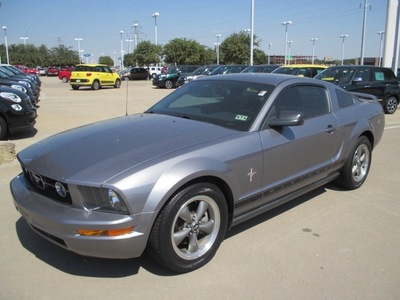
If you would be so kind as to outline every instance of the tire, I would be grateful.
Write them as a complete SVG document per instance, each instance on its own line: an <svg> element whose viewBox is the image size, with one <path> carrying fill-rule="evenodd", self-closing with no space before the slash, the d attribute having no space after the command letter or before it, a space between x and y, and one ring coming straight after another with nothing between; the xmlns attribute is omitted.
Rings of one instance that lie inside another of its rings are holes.
<svg viewBox="0 0 400 300"><path fill-rule="evenodd" d="M224 196L218 187L212 184L206 183L197 183L185 188L173 196L160 213L155 222L150 235L148 243L148 251L153 259L172 271L179 273L184 273L192 271L201 267L206 264L213 258L223 239L227 228L228 216L227 204Z"/></svg>
<svg viewBox="0 0 400 300"><path fill-rule="evenodd" d="M94 80L91 86L92 89L95 90L96 90L100 89L100 84L98 80Z"/></svg>
<svg viewBox="0 0 400 300"><path fill-rule="evenodd" d="M72 89L74 90L78 90L79 88L79 86L76 86L72 85Z"/></svg>
<svg viewBox="0 0 400 300"><path fill-rule="evenodd" d="M3 140L6 135L8 131L8 129L6 121L1 117L0 118L0 140Z"/></svg>
<svg viewBox="0 0 400 300"><path fill-rule="evenodd" d="M62 81L63 83L67 83L68 81L67 77L63 76L65 77L62 77Z"/></svg>
<svg viewBox="0 0 400 300"><path fill-rule="evenodd" d="M121 84L121 80L117 79L114 86L116 88L120 88Z"/></svg>
<svg viewBox="0 0 400 300"><path fill-rule="evenodd" d="M364 135L357 140L357 142L350 153L342 170L341 175L339 178L339 183L344 187L350 190L353 190L358 188L363 184L366 179L368 175L371 163L372 157L371 144L369 140Z"/></svg>
<svg viewBox="0 0 400 300"><path fill-rule="evenodd" d="M393 96L389 96L386 100L385 99L383 103L384 105L384 110L386 114L392 114L397 110L398 104L398 100L397 98Z"/></svg>
<svg viewBox="0 0 400 300"><path fill-rule="evenodd" d="M165 88L170 89L172 89L174 87L174 83L170 80L167 80L165 83Z"/></svg>

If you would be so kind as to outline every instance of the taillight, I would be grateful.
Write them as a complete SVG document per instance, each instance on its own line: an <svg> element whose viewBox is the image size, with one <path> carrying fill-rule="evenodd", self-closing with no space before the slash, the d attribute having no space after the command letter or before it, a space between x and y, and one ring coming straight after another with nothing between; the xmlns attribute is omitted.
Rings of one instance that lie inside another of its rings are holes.
<svg viewBox="0 0 400 300"><path fill-rule="evenodd" d="M91 76L93 74L91 73L86 73L86 76Z"/></svg>

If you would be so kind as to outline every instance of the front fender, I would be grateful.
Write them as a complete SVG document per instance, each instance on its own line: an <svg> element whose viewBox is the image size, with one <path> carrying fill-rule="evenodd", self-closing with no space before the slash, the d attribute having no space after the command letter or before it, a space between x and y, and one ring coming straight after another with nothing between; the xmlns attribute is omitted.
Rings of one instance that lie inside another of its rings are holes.
<svg viewBox="0 0 400 300"><path fill-rule="evenodd" d="M163 173L158 179L150 193L143 209L144 212L159 211L171 197L183 186L192 181L202 177L213 177L223 181L228 185L234 195L238 193L239 182L238 181L229 165L222 161L208 157L198 157L194 158L191 158L181 161L167 169Z"/></svg>

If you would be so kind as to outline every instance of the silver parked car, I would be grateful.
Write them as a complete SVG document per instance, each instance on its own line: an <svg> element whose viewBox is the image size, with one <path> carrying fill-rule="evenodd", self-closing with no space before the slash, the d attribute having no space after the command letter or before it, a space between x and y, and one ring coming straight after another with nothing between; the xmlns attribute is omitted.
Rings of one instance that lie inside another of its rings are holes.
<svg viewBox="0 0 400 300"><path fill-rule="evenodd" d="M171 270L182 273L197 269L211 260L224 238L226 231L233 226L335 180L349 190L359 188L366 179L370 168L372 151L381 139L384 127L384 112L374 96L361 94L352 94L330 83L308 78L271 74L233 74L201 78L184 85L141 114L124 116L71 130L46 139L23 150L17 155L23 172L11 181L11 189L17 209L36 233L64 248L82 255L109 258L126 258L139 257L146 248L154 259Z"/></svg>

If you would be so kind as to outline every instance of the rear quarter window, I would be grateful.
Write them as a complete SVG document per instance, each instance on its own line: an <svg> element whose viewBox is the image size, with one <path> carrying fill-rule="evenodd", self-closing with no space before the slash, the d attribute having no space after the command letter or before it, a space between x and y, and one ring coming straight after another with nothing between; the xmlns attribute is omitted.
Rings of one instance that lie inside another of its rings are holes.
<svg viewBox="0 0 400 300"><path fill-rule="evenodd" d="M340 90L336 90L336 94L338 101L338 105L340 108L344 108L350 106L354 104L354 98L349 94Z"/></svg>

